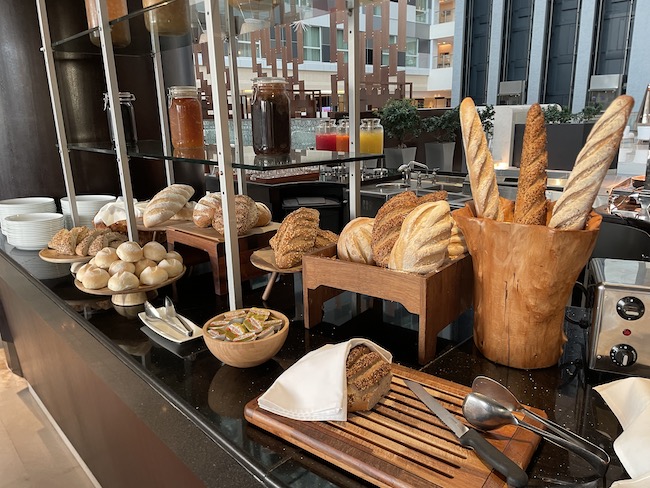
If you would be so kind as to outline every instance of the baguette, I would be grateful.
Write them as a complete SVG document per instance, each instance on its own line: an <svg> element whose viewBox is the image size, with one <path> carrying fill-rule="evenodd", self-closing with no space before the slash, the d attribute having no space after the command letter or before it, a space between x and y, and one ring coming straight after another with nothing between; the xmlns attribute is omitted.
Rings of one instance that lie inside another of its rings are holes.
<svg viewBox="0 0 650 488"><path fill-rule="evenodd" d="M182 184L174 184L165 188L156 194L147 205L143 214L143 222L146 227L152 227L170 219L184 207L194 193L194 187Z"/></svg>
<svg viewBox="0 0 650 488"><path fill-rule="evenodd" d="M503 217L499 202L499 195L492 156L488 148L486 139L477 110L472 99L468 97L463 100L460 106L460 118L462 135L470 181L471 190L476 210L476 216L502 221Z"/></svg>
<svg viewBox="0 0 650 488"><path fill-rule="evenodd" d="M530 225L546 225L546 180L547 156L546 145L547 141L544 115L539 104L535 102L528 111L523 140L519 182L514 214L514 223Z"/></svg>
<svg viewBox="0 0 650 488"><path fill-rule="evenodd" d="M608 169L617 151L634 102L633 98L627 95L621 95L614 100L595 124L577 158L573 169L570 174L564 191L554 206L553 213L548 227L567 230L582 230L585 226L586 221Z"/></svg>

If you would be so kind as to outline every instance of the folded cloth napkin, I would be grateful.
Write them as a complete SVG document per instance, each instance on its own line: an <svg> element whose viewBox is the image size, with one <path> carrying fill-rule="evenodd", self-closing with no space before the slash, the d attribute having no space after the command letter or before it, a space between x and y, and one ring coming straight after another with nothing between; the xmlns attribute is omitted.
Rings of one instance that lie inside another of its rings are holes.
<svg viewBox="0 0 650 488"><path fill-rule="evenodd" d="M650 455L650 379L634 377L630 377L598 386L594 388L603 398L616 416L624 430L622 434L615 440L613 447L622 464L632 479L614 483L612 486L650 486L650 466L648 462Z"/></svg>
<svg viewBox="0 0 650 488"><path fill-rule="evenodd" d="M387 351L366 339L356 338L343 343L327 345L307 354L283 373L258 400L258 406L273 413L296 420L319 421L332 420L344 422L347 418L347 397L346 360L350 349L358 345L364 344L391 363L392 355Z"/></svg>

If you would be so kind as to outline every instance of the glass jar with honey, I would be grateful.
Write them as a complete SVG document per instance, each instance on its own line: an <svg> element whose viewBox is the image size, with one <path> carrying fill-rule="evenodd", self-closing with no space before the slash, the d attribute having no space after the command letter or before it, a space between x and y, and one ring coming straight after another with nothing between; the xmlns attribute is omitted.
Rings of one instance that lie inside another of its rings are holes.
<svg viewBox="0 0 650 488"><path fill-rule="evenodd" d="M113 46L117 48L127 47L131 42L131 36L128 20L124 20L111 26L111 34ZM108 15L110 21L124 16L128 14L127 0L106 0ZM85 0L87 21L89 29L96 28L99 24L99 15L96 0ZM93 44L99 47L101 43L98 30L90 33L90 39Z"/></svg>
<svg viewBox="0 0 650 488"><path fill-rule="evenodd" d="M188 0L176 0L176 1L145 12L144 16L146 28L151 32L154 32L161 36L180 36L188 33L190 29L190 23L189 4ZM143 9L162 2L164 0L142 0Z"/></svg>
<svg viewBox="0 0 650 488"><path fill-rule="evenodd" d="M202 114L202 109L197 88L193 86L171 86L168 91L169 120L171 137L173 147L177 149L190 148L198 148L204 146L204 140Z"/></svg>
<svg viewBox="0 0 650 488"><path fill-rule="evenodd" d="M254 78L253 83L253 96L251 108L253 149L256 154L274 155L279 154L288 154L291 148L290 101L286 88L287 82L282 78L266 77L264 78Z"/></svg>

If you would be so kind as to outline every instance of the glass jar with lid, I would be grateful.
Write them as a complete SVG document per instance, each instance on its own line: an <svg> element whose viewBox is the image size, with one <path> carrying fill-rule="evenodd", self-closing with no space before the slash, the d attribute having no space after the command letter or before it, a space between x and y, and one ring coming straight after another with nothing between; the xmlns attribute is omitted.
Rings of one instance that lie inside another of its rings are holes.
<svg viewBox="0 0 650 488"><path fill-rule="evenodd" d="M190 31L190 19L189 0L176 0L176 1L145 12L144 17L146 27L150 32L154 32L162 36L178 36L186 34ZM142 0L143 9L162 2L164 0Z"/></svg>
<svg viewBox="0 0 650 488"><path fill-rule="evenodd" d="M133 102L135 101L135 96L129 92L119 92L120 111L123 123L125 139L127 145L135 145L137 142L137 134ZM114 133L111 114L112 110L111 111L109 96L106 91L103 96L104 108L107 114L109 128L109 132L112 142L115 143L116 137Z"/></svg>
<svg viewBox="0 0 650 488"><path fill-rule="evenodd" d="M341 152L349 152L349 120L345 119L341 119L339 123L336 134L336 151Z"/></svg>
<svg viewBox="0 0 650 488"><path fill-rule="evenodd" d="M128 20L124 20L111 26L111 34L113 46L117 48L127 47L131 42L131 36ZM106 0L107 9L109 20L113 20L128 15L127 0ZM93 29L99 25L99 15L96 0L85 0L87 21L89 29ZM99 47L101 43L98 30L90 33L90 39L93 44Z"/></svg>
<svg viewBox="0 0 650 488"><path fill-rule="evenodd" d="M193 86L171 86L168 91L169 120L171 137L173 147L177 149L192 148L199 148L204 146L204 140L202 114L202 109L197 88Z"/></svg>
<svg viewBox="0 0 650 488"><path fill-rule="evenodd" d="M253 95L251 108L253 149L256 154L272 155L277 154L289 154L291 146L290 100L286 89L287 83L283 78L265 77L253 79Z"/></svg>
<svg viewBox="0 0 650 488"><path fill-rule="evenodd" d="M327 119L320 122L316 129L316 133L315 146L317 150L323 150L336 151L336 129L335 120Z"/></svg>
<svg viewBox="0 0 650 488"><path fill-rule="evenodd" d="M370 118L368 119L362 119L361 122L359 137L359 150L361 153L376 154L382 154L384 146L384 130L379 118Z"/></svg>

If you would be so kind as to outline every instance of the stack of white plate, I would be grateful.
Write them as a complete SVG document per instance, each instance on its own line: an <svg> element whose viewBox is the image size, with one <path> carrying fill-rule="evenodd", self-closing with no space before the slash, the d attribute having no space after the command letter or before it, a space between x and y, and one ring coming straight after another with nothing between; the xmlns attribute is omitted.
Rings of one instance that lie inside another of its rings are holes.
<svg viewBox="0 0 650 488"><path fill-rule="evenodd" d="M70 264L60 263L55 263L47 262L40 258L38 253L13 248L6 250L7 254L17 262L33 276L39 280L54 279L64 277L70 275Z"/></svg>
<svg viewBox="0 0 650 488"><path fill-rule="evenodd" d="M12 215L5 217L2 230L6 237L9 244L19 249L26 250L38 250L46 248L48 243L55 234L64 227L64 216L59 213L33 213L29 214L24 214Z"/></svg>
<svg viewBox="0 0 650 488"><path fill-rule="evenodd" d="M108 203L116 201L116 196L106 195L77 195L76 198L77 209L79 218L78 226L82 226L93 227L93 220L99 209ZM72 219L69 198L64 196L61 200L61 208L65 218L65 224L67 228L72 227Z"/></svg>
<svg viewBox="0 0 650 488"><path fill-rule="evenodd" d="M50 197L22 197L24 198L19 198L0 200L0 227L2 227L2 222L6 216L12 215L34 213L41 213L56 212L56 207L54 199Z"/></svg>

